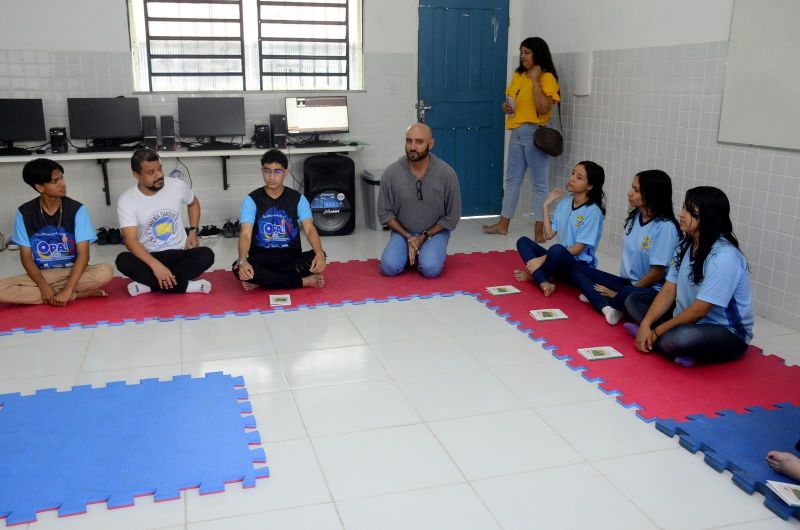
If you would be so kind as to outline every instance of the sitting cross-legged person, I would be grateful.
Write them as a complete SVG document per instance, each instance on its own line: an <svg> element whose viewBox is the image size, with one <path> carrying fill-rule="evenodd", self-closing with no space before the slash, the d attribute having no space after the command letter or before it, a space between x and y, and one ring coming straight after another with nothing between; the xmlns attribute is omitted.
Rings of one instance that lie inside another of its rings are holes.
<svg viewBox="0 0 800 530"><path fill-rule="evenodd" d="M324 287L323 272L326 266L326 258L319 235L313 223L310 205L307 199L295 190L284 186L284 182L289 173L287 156L282 152L272 148L261 157L261 168L264 184L245 197L240 208L240 233L238 245L238 257L231 269L246 291L260 287L271 289L288 289L304 287ZM313 250L302 252L299 229L301 225Z"/></svg>
<svg viewBox="0 0 800 530"><path fill-rule="evenodd" d="M211 249L198 246L197 227L200 219L201 209L199 200L183 182L174 178L165 178L159 155L150 148L142 148L134 152L131 161L132 172L138 183L120 195L117 211L124 244L129 251L117 255L116 266L121 273L133 280L127 287L131 296L157 291L168 293L211 293L211 283L204 279L195 279L213 265L215 255ZM183 205L187 206L190 227L185 231L180 209Z"/></svg>
<svg viewBox="0 0 800 530"><path fill-rule="evenodd" d="M23 304L47 304L58 307L64 307L75 299L107 296L101 287L112 279L113 270L109 264L89 265L90 243L97 239L86 207L66 195L63 166L49 159L37 159L26 163L23 169L23 180L37 192L40 196L21 205L16 212L16 223L13 239L19 246L21 263L27 273L0 280L0 303Z"/></svg>

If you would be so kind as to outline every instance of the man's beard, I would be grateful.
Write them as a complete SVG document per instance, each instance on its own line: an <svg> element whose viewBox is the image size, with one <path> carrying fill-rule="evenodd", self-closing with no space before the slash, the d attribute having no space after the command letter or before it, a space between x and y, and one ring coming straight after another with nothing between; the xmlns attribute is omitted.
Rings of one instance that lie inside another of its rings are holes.
<svg viewBox="0 0 800 530"><path fill-rule="evenodd" d="M413 151L408 149L406 150L407 158L412 161L420 161L424 159L428 156L429 152L428 147L424 151L416 150Z"/></svg>
<svg viewBox="0 0 800 530"><path fill-rule="evenodd" d="M149 191L156 192L163 188L164 184L164 178L163 178L155 180L152 185L145 188L149 190Z"/></svg>

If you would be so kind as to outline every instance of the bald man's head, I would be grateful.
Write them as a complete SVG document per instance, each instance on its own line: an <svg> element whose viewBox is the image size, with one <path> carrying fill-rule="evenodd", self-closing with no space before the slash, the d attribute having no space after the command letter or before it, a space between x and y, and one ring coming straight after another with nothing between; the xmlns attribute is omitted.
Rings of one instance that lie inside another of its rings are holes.
<svg viewBox="0 0 800 530"><path fill-rule="evenodd" d="M423 160L429 155L429 150L433 147L434 143L431 130L429 126L423 123L415 123L406 129L405 142L405 149L407 157L411 162L418 162Z"/></svg>

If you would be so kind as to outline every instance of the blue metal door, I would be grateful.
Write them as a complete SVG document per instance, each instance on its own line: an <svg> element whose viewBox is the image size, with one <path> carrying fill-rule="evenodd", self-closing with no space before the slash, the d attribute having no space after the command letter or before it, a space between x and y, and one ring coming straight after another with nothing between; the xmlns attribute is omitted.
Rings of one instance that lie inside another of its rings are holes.
<svg viewBox="0 0 800 530"><path fill-rule="evenodd" d="M432 127L435 140L434 152L453 167L459 176L464 216L496 214L500 212L502 193L504 134L504 116L500 108L506 84L508 15L508 0L422 0L419 6L418 101L418 118Z"/></svg>

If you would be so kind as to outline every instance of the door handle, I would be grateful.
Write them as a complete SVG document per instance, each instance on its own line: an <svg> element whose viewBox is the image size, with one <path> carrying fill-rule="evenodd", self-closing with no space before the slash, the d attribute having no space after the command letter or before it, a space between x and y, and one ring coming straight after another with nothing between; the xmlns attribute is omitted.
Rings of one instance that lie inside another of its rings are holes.
<svg viewBox="0 0 800 530"><path fill-rule="evenodd" d="M425 123L426 111L431 110L433 106L426 105L424 100L420 99L416 104L415 107L417 111L417 118L419 123Z"/></svg>

